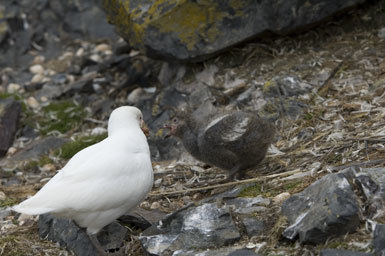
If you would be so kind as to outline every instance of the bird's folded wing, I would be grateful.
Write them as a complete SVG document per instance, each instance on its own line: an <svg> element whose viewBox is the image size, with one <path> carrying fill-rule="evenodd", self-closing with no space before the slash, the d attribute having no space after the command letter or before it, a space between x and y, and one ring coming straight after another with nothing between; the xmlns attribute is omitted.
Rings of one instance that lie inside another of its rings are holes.
<svg viewBox="0 0 385 256"><path fill-rule="evenodd" d="M52 209L48 212L71 210L82 211L97 211L114 208L122 204L129 204L131 200L137 200L137 197L147 193L152 184L152 168L149 155L144 153L131 153L115 151L106 149L101 151L98 147L94 148L90 147L86 151L82 151L75 157L56 175L33 197L23 202L20 207L29 208Z"/></svg>
<svg viewBox="0 0 385 256"><path fill-rule="evenodd" d="M201 138L210 143L216 143L216 144L220 143L224 144L229 142L233 142L238 140L244 135L248 128L251 121L250 117L239 112L239 116L234 114L221 116L215 119L210 122L202 133Z"/></svg>

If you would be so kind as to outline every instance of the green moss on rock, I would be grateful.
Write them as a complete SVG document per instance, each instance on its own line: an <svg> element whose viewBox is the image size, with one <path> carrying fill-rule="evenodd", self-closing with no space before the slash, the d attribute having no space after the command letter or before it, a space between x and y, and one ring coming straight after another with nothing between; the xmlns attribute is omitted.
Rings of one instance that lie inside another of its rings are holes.
<svg viewBox="0 0 385 256"><path fill-rule="evenodd" d="M0 200L0 208L2 207L6 207L11 206L19 202L17 199L13 198L5 198L7 199Z"/></svg>
<svg viewBox="0 0 385 256"><path fill-rule="evenodd" d="M44 135L52 131L58 131L61 133L65 133L71 129L75 129L79 126L86 115L85 111L80 105L76 105L73 101L61 101L59 102L54 102L47 106L42 108L44 117L38 120L42 134Z"/></svg>
<svg viewBox="0 0 385 256"><path fill-rule="evenodd" d="M76 153L85 148L101 141L107 137L107 133L103 133L103 134L87 136L79 137L74 140L76 141L72 141L63 145L60 151L58 151L58 155L60 152L60 156L65 159L69 159L75 155Z"/></svg>

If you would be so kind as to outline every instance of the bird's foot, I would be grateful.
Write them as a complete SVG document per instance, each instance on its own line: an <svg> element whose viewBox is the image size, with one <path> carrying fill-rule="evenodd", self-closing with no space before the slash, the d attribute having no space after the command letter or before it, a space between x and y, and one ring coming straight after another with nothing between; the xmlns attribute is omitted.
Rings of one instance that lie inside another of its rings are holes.
<svg viewBox="0 0 385 256"><path fill-rule="evenodd" d="M229 174L227 180L227 181L231 182L230 181L238 180L242 179L245 175L245 172L242 170L240 170L240 165L237 165L233 167L228 173Z"/></svg>

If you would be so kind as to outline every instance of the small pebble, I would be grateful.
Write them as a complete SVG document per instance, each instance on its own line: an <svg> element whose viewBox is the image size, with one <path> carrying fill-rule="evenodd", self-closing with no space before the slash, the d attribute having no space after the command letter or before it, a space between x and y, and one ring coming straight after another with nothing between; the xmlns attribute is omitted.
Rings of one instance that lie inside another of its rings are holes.
<svg viewBox="0 0 385 256"><path fill-rule="evenodd" d="M7 156L11 156L15 154L17 151L18 150L14 147L10 147L7 152L6 154Z"/></svg>
<svg viewBox="0 0 385 256"><path fill-rule="evenodd" d="M23 214L21 214L18 219L19 223L19 227L20 226L31 224L34 222L35 217L31 215Z"/></svg>
<svg viewBox="0 0 385 256"><path fill-rule="evenodd" d="M35 84L40 83L42 83L44 78L44 75L40 74L36 74L32 77L31 82L31 83Z"/></svg>
<svg viewBox="0 0 385 256"><path fill-rule="evenodd" d="M107 129L103 127L98 127L94 128L91 132L91 135L99 135L107 132Z"/></svg>
<svg viewBox="0 0 385 256"><path fill-rule="evenodd" d="M192 200L190 196L183 196L182 201L183 199L184 204L186 205L192 202Z"/></svg>
<svg viewBox="0 0 385 256"><path fill-rule="evenodd" d="M51 69L48 69L48 71L47 69L45 73L47 74L45 75L52 76L56 75L57 72Z"/></svg>
<svg viewBox="0 0 385 256"><path fill-rule="evenodd" d="M2 191L0 191L0 200L5 200L6 198L6 196L4 192Z"/></svg>
<svg viewBox="0 0 385 256"><path fill-rule="evenodd" d="M27 105L30 107L35 109L39 107L40 105L38 101L33 97L32 96L30 97L26 100Z"/></svg>
<svg viewBox="0 0 385 256"><path fill-rule="evenodd" d="M385 39L385 27L380 29L379 28L378 34L377 34L379 38Z"/></svg>
<svg viewBox="0 0 385 256"><path fill-rule="evenodd" d="M105 51L110 50L110 46L106 44L102 43L104 44L100 44L95 47L95 51L98 52L107 52Z"/></svg>
<svg viewBox="0 0 385 256"><path fill-rule="evenodd" d="M194 201L198 201L202 199L203 199L203 195L200 193L195 193L192 198L193 198Z"/></svg>
<svg viewBox="0 0 385 256"><path fill-rule="evenodd" d="M135 89L127 96L127 103L129 104L133 104L137 103L140 99L140 98L144 93L145 95L145 91L141 88L140 87Z"/></svg>
<svg viewBox="0 0 385 256"><path fill-rule="evenodd" d="M107 55L111 55L114 53L110 50L107 50L103 52L105 53L103 54Z"/></svg>
<svg viewBox="0 0 385 256"><path fill-rule="evenodd" d="M147 201L143 201L140 205L141 208L148 209L150 208L150 203Z"/></svg>
<svg viewBox="0 0 385 256"><path fill-rule="evenodd" d="M151 210L158 209L160 208L160 203L158 202L153 202L150 207Z"/></svg>
<svg viewBox="0 0 385 256"><path fill-rule="evenodd" d="M30 72L34 74L42 74L44 73L44 69L42 65L38 64L34 64L36 65L31 66L29 69Z"/></svg>
<svg viewBox="0 0 385 256"><path fill-rule="evenodd" d="M66 75L68 82L68 83L72 83L75 82L75 76L71 75L66 74L68 75Z"/></svg>
<svg viewBox="0 0 385 256"><path fill-rule="evenodd" d="M96 92L100 92L102 88L100 85L101 84L95 83L93 83L92 86L93 86L93 90Z"/></svg>
<svg viewBox="0 0 385 256"><path fill-rule="evenodd" d="M154 183L154 187L160 187L160 186L162 182L162 178L159 178L155 180Z"/></svg>
<svg viewBox="0 0 385 256"><path fill-rule="evenodd" d="M76 51L75 55L78 57L82 57L84 54L84 48L80 48Z"/></svg>
<svg viewBox="0 0 385 256"><path fill-rule="evenodd" d="M21 87L19 84L14 83L10 83L7 88L7 92L11 94L15 93L19 91Z"/></svg>
<svg viewBox="0 0 385 256"><path fill-rule="evenodd" d="M44 63L45 59L45 57L43 56L35 56L34 61L33 59L33 64L40 64Z"/></svg>
<svg viewBox="0 0 385 256"><path fill-rule="evenodd" d="M46 164L40 169L43 171L48 172L55 171L56 169L55 165L53 164Z"/></svg>
<svg viewBox="0 0 385 256"><path fill-rule="evenodd" d="M288 198L289 198L291 194L288 192L284 192L280 194L279 194L273 198L273 202L277 204L280 204Z"/></svg>
<svg viewBox="0 0 385 256"><path fill-rule="evenodd" d="M59 61L71 59L72 58L74 54L71 52L68 51L66 52L58 58Z"/></svg>
<svg viewBox="0 0 385 256"><path fill-rule="evenodd" d="M40 101L43 102L47 102L48 100L49 99L45 96L41 96L43 97L40 97Z"/></svg>
<svg viewBox="0 0 385 256"><path fill-rule="evenodd" d="M102 61L102 59L98 54L94 54L89 57L89 59L91 59L93 61L98 63Z"/></svg>

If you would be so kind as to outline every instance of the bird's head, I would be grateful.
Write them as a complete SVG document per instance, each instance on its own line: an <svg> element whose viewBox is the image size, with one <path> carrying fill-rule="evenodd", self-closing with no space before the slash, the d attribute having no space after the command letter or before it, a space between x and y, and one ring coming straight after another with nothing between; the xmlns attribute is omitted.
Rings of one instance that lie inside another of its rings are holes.
<svg viewBox="0 0 385 256"><path fill-rule="evenodd" d="M177 116L175 116L169 120L163 127L164 128L169 129L169 133L166 134L165 138L167 138L171 136L182 138L184 132L187 127L186 121L182 118Z"/></svg>
<svg viewBox="0 0 385 256"><path fill-rule="evenodd" d="M145 123L143 119L143 114L138 108L130 106L123 106L116 109L111 113L108 124L108 132L110 136L113 133L118 130L124 130L128 127L132 125L138 125L146 136L149 136L149 130Z"/></svg>

